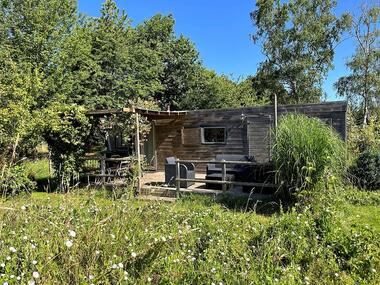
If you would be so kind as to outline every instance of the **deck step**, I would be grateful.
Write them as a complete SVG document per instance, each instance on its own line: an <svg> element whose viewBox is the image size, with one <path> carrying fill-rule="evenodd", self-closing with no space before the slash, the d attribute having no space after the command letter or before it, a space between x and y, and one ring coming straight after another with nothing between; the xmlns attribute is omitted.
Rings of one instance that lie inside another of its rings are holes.
<svg viewBox="0 0 380 285"><path fill-rule="evenodd" d="M170 197L164 197L148 195L138 195L137 198L138 199L142 200L155 201L173 202L177 201L176 200L176 198Z"/></svg>

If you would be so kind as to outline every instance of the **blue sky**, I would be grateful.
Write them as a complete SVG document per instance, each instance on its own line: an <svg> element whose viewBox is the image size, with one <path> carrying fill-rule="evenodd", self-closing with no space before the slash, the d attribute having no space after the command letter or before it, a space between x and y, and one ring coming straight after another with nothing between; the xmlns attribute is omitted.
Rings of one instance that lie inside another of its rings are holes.
<svg viewBox="0 0 380 285"><path fill-rule="evenodd" d="M228 75L235 79L241 78L255 73L260 62L264 59L260 47L256 45L249 39L254 30L249 14L255 7L255 0L118 0L116 2L119 8L125 10L129 17L133 20L132 24L136 25L158 13L166 15L172 13L176 21L175 29L177 34L183 34L194 42L205 66L219 73ZM341 76L348 74L344 63L354 52L355 46L352 39L347 39L337 47L334 63L335 68L330 71L324 84L324 90L328 96L328 100L338 100L332 84ZM80 12L93 16L98 16L103 0L78 0ZM339 15L346 11L356 11L361 2L353 0L339 0L335 13Z"/></svg>

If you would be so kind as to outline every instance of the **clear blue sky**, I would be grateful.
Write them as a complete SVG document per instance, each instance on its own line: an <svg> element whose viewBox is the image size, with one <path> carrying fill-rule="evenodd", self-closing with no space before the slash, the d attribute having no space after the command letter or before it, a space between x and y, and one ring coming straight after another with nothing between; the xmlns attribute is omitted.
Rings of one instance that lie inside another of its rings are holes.
<svg viewBox="0 0 380 285"><path fill-rule="evenodd" d="M254 74L259 64L263 59L260 47L255 45L249 38L253 31L253 27L249 14L255 7L255 0L118 0L116 2L119 8L125 10L129 17L133 20L132 24L136 25L158 13L166 15L172 13L176 21L175 30L178 35L183 34L194 42L205 66L219 73L228 75L235 79ZM355 50L353 41L349 39L340 44L337 48L334 62L335 68L330 71L324 84L324 90L328 96L328 100L337 100L336 93L332 84L341 76L346 74L345 62ZM79 11L91 16L98 16L103 0L79 0ZM338 5L335 13L339 15L346 11L356 11L360 2L353 0L338 0Z"/></svg>

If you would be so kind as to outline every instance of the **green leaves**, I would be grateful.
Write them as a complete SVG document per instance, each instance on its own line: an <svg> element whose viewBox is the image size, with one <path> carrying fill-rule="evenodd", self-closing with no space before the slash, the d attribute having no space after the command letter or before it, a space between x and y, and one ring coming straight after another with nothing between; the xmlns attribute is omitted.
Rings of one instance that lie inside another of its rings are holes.
<svg viewBox="0 0 380 285"><path fill-rule="evenodd" d="M334 44L338 42L341 34L347 27L349 23L349 18L346 14L339 18L332 13L332 9L336 6L336 1L312 0L294 0L283 3L271 0L263 0L255 2L257 9L250 14L256 29L253 39L255 43L261 43L263 52L267 58L260 66L258 73L264 76L266 82L272 81L278 84L264 86L270 93L275 94L279 90L278 85L282 86L286 93L280 97L280 102L311 102L319 100L322 95L321 84L328 71L332 66L334 51Z"/></svg>

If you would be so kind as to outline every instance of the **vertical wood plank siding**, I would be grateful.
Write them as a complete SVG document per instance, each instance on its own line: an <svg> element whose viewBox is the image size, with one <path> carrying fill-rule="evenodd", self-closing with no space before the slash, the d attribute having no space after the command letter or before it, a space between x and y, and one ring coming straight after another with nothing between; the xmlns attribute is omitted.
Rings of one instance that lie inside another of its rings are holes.
<svg viewBox="0 0 380 285"><path fill-rule="evenodd" d="M268 161L270 157L270 147L272 139L269 134L274 125L274 106L264 106L262 107L257 107L233 109L203 110L189 111L186 115L172 119L158 120L155 121L156 145L158 168L160 170L164 169L164 161L166 157L175 156L181 159L198 159L209 160L214 159L217 154L234 154L253 155L259 161ZM285 114L295 112L305 114L312 117L316 117L321 119L327 123L332 125L344 140L346 137L346 116L347 106L346 102L326 102L328 103L297 105L287 105L278 107L278 113L279 119ZM216 126L225 127L227 132L226 143L213 145L201 143L201 135L200 128L204 126Z"/></svg>

